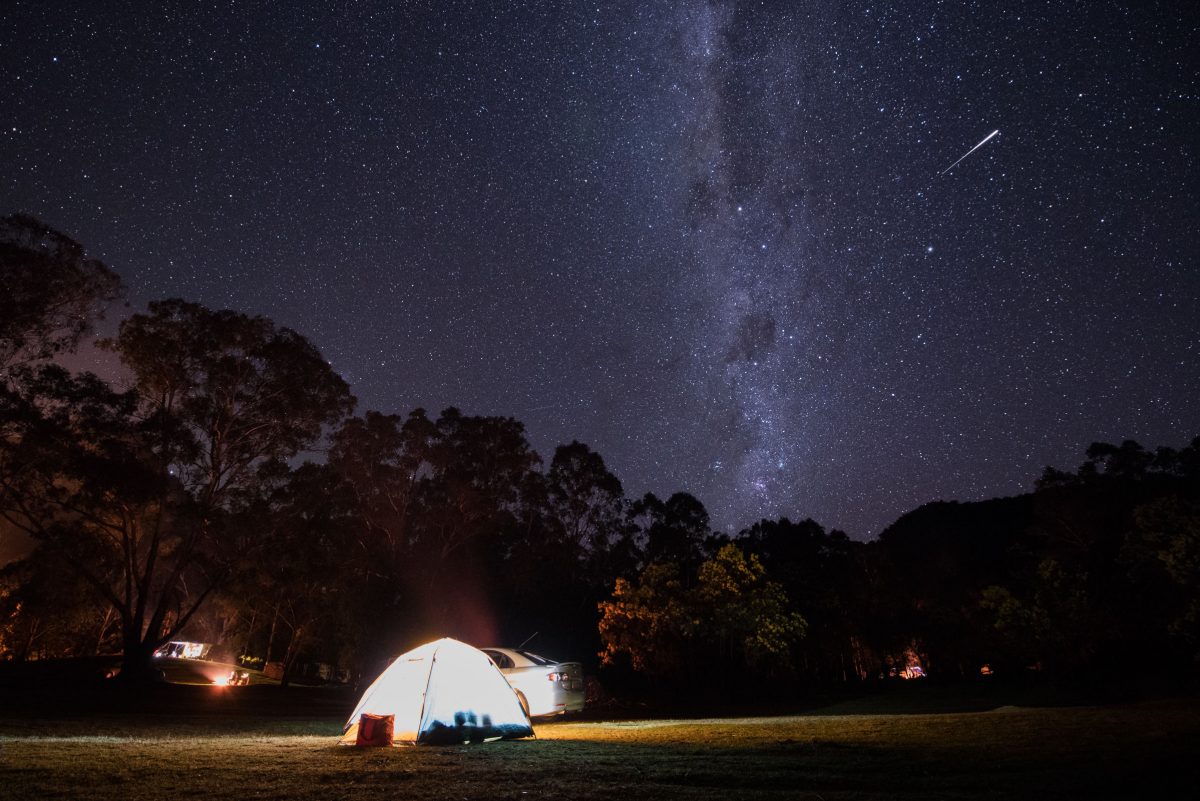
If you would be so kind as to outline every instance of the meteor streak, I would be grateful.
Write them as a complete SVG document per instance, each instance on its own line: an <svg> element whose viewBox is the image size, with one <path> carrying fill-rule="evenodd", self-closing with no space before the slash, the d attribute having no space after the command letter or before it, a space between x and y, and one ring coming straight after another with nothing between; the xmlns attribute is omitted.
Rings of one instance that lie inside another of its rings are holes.
<svg viewBox="0 0 1200 801"><path fill-rule="evenodd" d="M998 129L990 133L982 140L956 161L940 173L940 175L944 175L977 150L994 137L1000 133Z"/></svg>

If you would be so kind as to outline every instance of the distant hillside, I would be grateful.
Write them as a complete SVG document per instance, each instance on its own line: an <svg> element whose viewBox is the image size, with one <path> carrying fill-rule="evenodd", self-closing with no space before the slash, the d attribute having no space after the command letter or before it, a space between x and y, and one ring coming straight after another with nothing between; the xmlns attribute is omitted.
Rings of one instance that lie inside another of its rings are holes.
<svg viewBox="0 0 1200 801"><path fill-rule="evenodd" d="M930 547L962 548L983 557L995 554L997 548L1002 549L1008 545L1015 533L1027 531L1034 521L1034 493L1025 494L976 502L938 501L927 503L903 515L881 533L879 539L893 553L900 554L908 550L927 552Z"/></svg>

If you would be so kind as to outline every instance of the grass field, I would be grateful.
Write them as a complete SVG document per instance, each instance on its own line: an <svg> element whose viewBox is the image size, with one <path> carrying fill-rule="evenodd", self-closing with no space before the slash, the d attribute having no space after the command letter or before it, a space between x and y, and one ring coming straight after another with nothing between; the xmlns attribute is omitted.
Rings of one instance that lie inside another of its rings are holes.
<svg viewBox="0 0 1200 801"><path fill-rule="evenodd" d="M85 719L9 717L0 709L0 798L7 799L314 799L610 799L622 796L691 799L752 798L872 799L895 798L1195 798L1200 792L1200 700L1188 700L1127 706L1082 708L1003 708L987 712L927 715L817 714L791 717L601 722L556 722L536 725L536 740L441 748L354 749L334 746L341 722L330 718L272 718L260 721L246 715L103 715Z"/></svg>

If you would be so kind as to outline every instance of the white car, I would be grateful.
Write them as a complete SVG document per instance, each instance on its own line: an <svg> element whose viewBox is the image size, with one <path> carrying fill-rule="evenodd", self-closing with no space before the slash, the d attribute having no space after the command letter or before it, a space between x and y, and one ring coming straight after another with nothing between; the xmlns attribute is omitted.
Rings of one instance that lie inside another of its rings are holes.
<svg viewBox="0 0 1200 801"><path fill-rule="evenodd" d="M580 662L559 662L522 650L494 647L485 647L480 649L496 664L517 693L523 706L531 717L545 716L582 711L585 699L583 675Z"/></svg>

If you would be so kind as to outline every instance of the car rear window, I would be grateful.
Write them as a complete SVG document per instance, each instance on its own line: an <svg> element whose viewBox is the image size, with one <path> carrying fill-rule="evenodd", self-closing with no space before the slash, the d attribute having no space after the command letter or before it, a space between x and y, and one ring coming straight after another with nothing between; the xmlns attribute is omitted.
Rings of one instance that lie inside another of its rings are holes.
<svg viewBox="0 0 1200 801"><path fill-rule="evenodd" d="M540 665L550 665L557 663L553 660L549 659L527 651L517 651L522 655L527 658L535 664Z"/></svg>
<svg viewBox="0 0 1200 801"><path fill-rule="evenodd" d="M504 669L512 668L514 664L510 657L500 652L491 650L485 650L484 652L499 668Z"/></svg>

